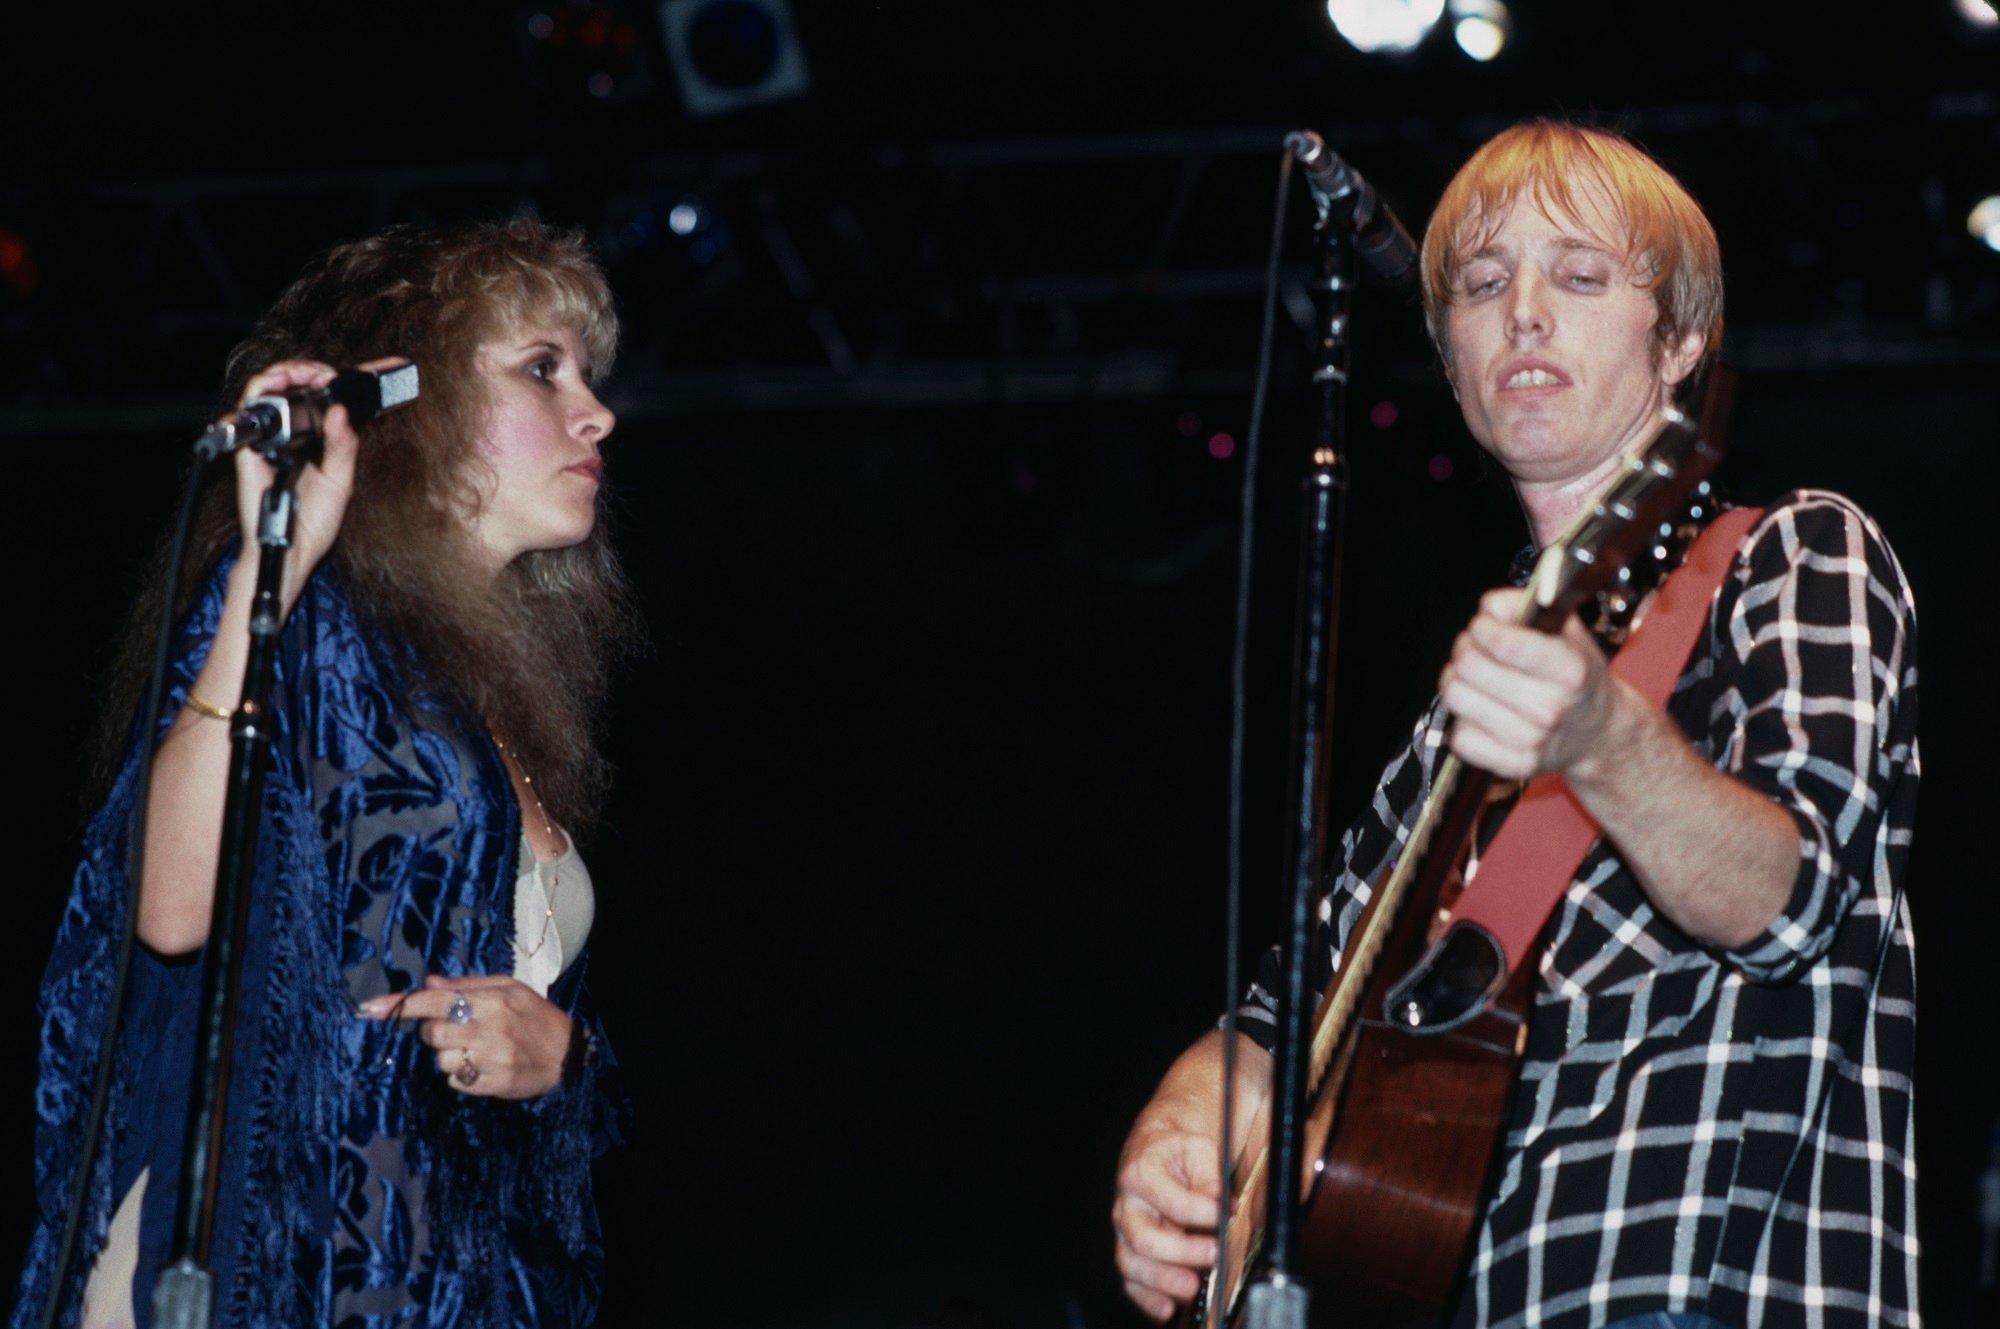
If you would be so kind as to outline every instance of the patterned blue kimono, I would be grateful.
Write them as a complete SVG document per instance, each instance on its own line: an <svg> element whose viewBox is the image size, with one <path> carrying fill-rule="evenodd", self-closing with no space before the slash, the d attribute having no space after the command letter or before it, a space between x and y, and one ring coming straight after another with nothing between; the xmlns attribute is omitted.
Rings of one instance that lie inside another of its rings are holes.
<svg viewBox="0 0 2000 1329"><path fill-rule="evenodd" d="M486 733L435 699L404 702L405 661L361 619L326 566L313 576L283 631L272 710L277 733L263 798L212 1250L217 1326L563 1326L588 1324L597 1305L602 1252L589 1183L594 1141L612 1137L598 1076L609 1064L602 1038L582 1074L531 1103L463 1096L450 1088L412 1022L359 1019L357 1001L419 986L426 974L509 974L520 815L507 775ZM36 1144L38 1213L11 1325L34 1324L46 1295L79 1152L116 956L134 801L137 745L86 833L83 856L42 985ZM141 1327L150 1324L152 1286L169 1253L201 976L199 960L164 961L141 949L131 980L109 1113L63 1323L76 1323L83 1284L115 1208L142 1168L150 1167L133 1293ZM168 716L200 668L223 604L227 559L179 630ZM576 963L550 998L576 1014L583 964Z"/></svg>

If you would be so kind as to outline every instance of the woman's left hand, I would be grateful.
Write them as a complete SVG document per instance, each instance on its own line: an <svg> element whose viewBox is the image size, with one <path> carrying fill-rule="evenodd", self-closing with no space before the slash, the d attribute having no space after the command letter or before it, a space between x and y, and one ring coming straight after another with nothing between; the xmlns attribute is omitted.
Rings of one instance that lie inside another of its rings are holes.
<svg viewBox="0 0 2000 1329"><path fill-rule="evenodd" d="M374 1019L414 1019L420 1021L419 1037L436 1050L436 1066L461 1093L516 1099L536 1098L558 1085L570 1039L572 1017L514 977L497 975L457 977L430 975L421 988L373 997L359 1006L361 1016Z"/></svg>

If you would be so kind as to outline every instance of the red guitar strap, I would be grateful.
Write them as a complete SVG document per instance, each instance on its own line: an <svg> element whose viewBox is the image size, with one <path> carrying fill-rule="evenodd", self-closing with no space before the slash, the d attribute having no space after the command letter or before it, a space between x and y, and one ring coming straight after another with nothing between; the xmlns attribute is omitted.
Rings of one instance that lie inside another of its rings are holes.
<svg viewBox="0 0 2000 1329"><path fill-rule="evenodd" d="M1472 880L1453 909L1451 921L1476 923L1499 941L1510 976L1533 953L1535 942L1598 835L1598 826L1560 776L1549 772L1531 780L1481 858ZM1739 543L1763 510L1738 507L1718 516L1697 538L1684 562L1663 582L1653 604L1609 665L1610 673L1632 685L1653 707L1662 709L1703 628L1714 596L1732 566Z"/></svg>

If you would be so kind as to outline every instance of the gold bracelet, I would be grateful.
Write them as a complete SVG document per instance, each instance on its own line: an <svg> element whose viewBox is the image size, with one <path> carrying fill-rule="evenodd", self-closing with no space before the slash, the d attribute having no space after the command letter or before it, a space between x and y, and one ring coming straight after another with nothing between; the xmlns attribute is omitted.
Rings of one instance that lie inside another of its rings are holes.
<svg viewBox="0 0 2000 1329"><path fill-rule="evenodd" d="M227 721L232 720L232 712L200 697L190 691L186 694L184 705L201 715L220 720Z"/></svg>

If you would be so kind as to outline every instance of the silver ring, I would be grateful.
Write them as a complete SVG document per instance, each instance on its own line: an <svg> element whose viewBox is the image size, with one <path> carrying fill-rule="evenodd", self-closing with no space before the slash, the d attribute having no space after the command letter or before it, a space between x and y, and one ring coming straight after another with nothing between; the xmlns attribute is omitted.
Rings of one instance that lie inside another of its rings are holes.
<svg viewBox="0 0 2000 1329"><path fill-rule="evenodd" d="M462 992L456 992L449 1006L446 1017L448 1021L457 1024L463 1024L471 1022L473 1018L473 1008L467 996Z"/></svg>
<svg viewBox="0 0 2000 1329"><path fill-rule="evenodd" d="M461 1063L453 1072L453 1078L460 1086L469 1087L479 1079L481 1073L471 1060L469 1049L461 1049Z"/></svg>

